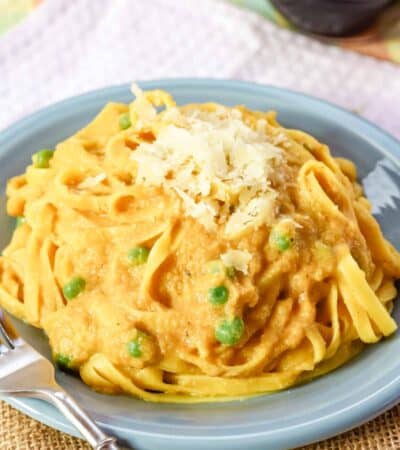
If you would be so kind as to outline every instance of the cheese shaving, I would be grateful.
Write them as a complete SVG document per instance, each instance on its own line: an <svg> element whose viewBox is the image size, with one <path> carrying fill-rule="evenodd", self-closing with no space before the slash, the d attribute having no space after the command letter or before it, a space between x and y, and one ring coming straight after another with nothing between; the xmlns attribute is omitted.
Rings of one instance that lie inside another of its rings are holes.
<svg viewBox="0 0 400 450"><path fill-rule="evenodd" d="M251 259L252 259L252 255L248 251L238 250L228 250L227 252L221 255L221 259L226 267L234 267L237 271L241 271L245 274L248 274L248 265Z"/></svg>
<svg viewBox="0 0 400 450"><path fill-rule="evenodd" d="M224 225L225 235L229 238L234 237L246 230L274 220L276 192L272 187L272 181L283 158L281 149L271 144L263 131L259 129L254 130L243 122L241 111L220 106L215 111L167 109L162 118L164 122L157 132L154 142L143 142L132 152L131 159L137 162L137 171L136 180L137 184L160 186L174 190L182 201L186 214L195 218L212 232L218 224ZM146 123L154 118L155 109L136 86L132 88L137 97L131 108L139 114L139 119Z"/></svg>
<svg viewBox="0 0 400 450"><path fill-rule="evenodd" d="M79 189L88 189L94 187L98 185L108 177L105 173L100 173L98 174L99 175L86 177L77 187Z"/></svg>

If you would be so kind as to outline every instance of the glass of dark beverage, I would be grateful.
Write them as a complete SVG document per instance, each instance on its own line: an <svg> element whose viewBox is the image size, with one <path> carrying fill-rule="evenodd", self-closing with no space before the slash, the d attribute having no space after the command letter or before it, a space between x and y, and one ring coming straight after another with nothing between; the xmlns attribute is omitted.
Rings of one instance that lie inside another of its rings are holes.
<svg viewBox="0 0 400 450"><path fill-rule="evenodd" d="M271 0L276 7L288 20L301 29L309 32L331 36L344 36L356 33L360 31L372 23L379 13L393 1L391 0Z"/></svg>

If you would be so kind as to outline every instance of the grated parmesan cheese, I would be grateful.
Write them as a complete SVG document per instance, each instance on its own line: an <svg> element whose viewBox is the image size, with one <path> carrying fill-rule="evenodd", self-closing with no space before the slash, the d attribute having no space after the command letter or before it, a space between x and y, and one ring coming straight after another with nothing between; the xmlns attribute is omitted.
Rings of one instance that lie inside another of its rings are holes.
<svg viewBox="0 0 400 450"><path fill-rule="evenodd" d="M100 173L97 175L92 177L92 176L87 177L76 187L79 189L88 189L94 187L98 185L108 177L105 173Z"/></svg>
<svg viewBox="0 0 400 450"><path fill-rule="evenodd" d="M274 210L276 194L272 192L267 192L265 196L253 198L253 199L233 213L228 220L225 227L225 234L229 237L234 237L251 228L257 228L263 223L272 223L275 216L275 212Z"/></svg>
<svg viewBox="0 0 400 450"><path fill-rule="evenodd" d="M174 188L175 190L183 201L187 214L196 219L209 230L215 230L216 226L214 218L217 213L216 209L208 202L204 201L197 203L189 196L185 192L178 188Z"/></svg>
<svg viewBox="0 0 400 450"><path fill-rule="evenodd" d="M248 251L238 250L228 250L227 252L221 255L221 259L226 267L233 267L237 270L243 272L244 274L248 274L248 265L251 259L252 259L252 255Z"/></svg>
<svg viewBox="0 0 400 450"><path fill-rule="evenodd" d="M266 222L274 221L277 194L271 186L275 170L282 161L282 150L269 142L263 131L254 130L244 123L240 110L218 106L217 111L191 110L181 110L174 108L164 114L165 121L159 130L154 142L143 142L132 152L131 157L137 164L136 182L140 184L161 186L174 190L181 199L187 215L195 218L209 230L215 230L216 224L223 224L225 235L232 238L251 227L257 227ZM133 105L136 111L144 112L146 122L152 119L155 109L151 112L142 92L134 86L133 90L137 97Z"/></svg>
<svg viewBox="0 0 400 450"><path fill-rule="evenodd" d="M273 141L272 141L274 145L278 145L286 143L288 139L287 138L285 134L281 132L282 133L278 133L275 137L274 135Z"/></svg>

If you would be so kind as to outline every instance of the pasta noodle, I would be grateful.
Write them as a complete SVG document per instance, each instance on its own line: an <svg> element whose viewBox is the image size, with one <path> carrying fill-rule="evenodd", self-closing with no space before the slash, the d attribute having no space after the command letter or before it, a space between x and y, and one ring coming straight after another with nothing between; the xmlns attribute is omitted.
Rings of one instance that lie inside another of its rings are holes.
<svg viewBox="0 0 400 450"><path fill-rule="evenodd" d="M56 146L55 150L44 149L35 154L25 173L9 180L7 188L7 213L17 218L17 226L0 259L0 304L14 315L46 331L56 364L67 371L78 372L85 383L106 394L126 393L154 402L193 402L229 400L284 389L334 370L363 349L364 344L374 343L395 332L397 326L390 314L396 294L395 280L400 277L400 255L384 237L356 180L356 169L352 161L332 156L328 147L302 131L286 129L279 124L273 112L252 111L241 106L230 108L212 103L177 106L169 94L162 91L143 92L134 86L135 99L130 105L110 103L89 125Z"/></svg>

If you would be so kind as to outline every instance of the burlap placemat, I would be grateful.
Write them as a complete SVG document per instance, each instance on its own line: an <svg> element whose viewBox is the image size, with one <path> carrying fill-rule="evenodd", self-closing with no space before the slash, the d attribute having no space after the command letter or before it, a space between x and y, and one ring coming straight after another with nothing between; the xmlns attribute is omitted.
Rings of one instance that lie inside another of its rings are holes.
<svg viewBox="0 0 400 450"><path fill-rule="evenodd" d="M48 427L31 419L3 402L0 402L0 450L90 450L89 446L82 441ZM400 449L400 404L389 411L370 422L360 427L336 437L298 450L381 450Z"/></svg>

